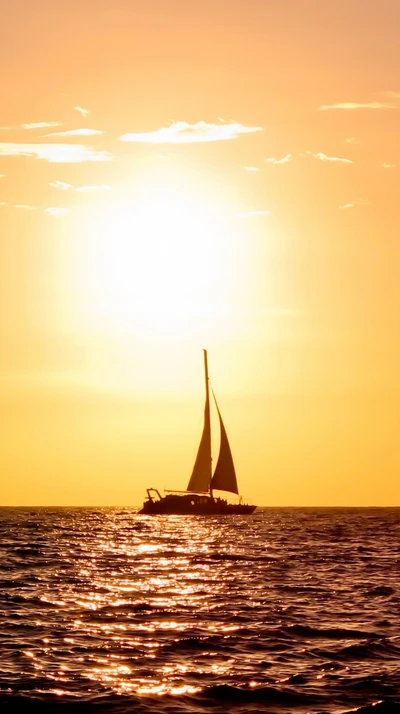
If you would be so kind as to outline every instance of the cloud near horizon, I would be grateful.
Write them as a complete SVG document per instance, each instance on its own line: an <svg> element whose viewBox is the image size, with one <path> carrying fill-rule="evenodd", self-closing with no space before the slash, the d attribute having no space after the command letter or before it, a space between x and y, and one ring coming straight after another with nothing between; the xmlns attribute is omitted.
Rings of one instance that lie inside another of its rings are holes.
<svg viewBox="0 0 400 714"><path fill-rule="evenodd" d="M381 165L381 168L387 169L391 169L396 167L396 164L387 162L383 162Z"/></svg>
<svg viewBox="0 0 400 714"><path fill-rule="evenodd" d="M99 162L110 161L112 157L110 153L106 151L98 151L90 147L80 144L33 144L0 142L0 156L15 156L32 157L48 161L50 163L70 163Z"/></svg>
<svg viewBox="0 0 400 714"><path fill-rule="evenodd" d="M338 103L327 105L321 105L319 108L320 111L325 111L333 109L349 110L364 109L393 109L397 108L394 105L380 102L358 103L360 102L346 102L342 103Z"/></svg>
<svg viewBox="0 0 400 714"><path fill-rule="evenodd" d="M229 140L235 139L242 135L261 131L263 127L253 126L245 126L236 122L213 124L202 121L195 124L190 124L186 122L178 121L165 128L161 128L152 132L136 133L130 133L120 136L120 141L142 143L161 144L199 143Z"/></svg>

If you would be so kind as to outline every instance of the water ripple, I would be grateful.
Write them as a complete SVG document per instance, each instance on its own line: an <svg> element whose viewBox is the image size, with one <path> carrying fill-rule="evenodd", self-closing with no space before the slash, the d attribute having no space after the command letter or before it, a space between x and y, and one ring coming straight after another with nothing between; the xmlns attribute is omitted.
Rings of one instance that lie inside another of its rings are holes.
<svg viewBox="0 0 400 714"><path fill-rule="evenodd" d="M205 712L263 712L336 713L354 710L362 714L398 714L400 685L400 511L393 509L265 509L249 517L145 517L129 509L0 509L0 706L11 711L18 705L37 712L89 710L113 712Z"/></svg>

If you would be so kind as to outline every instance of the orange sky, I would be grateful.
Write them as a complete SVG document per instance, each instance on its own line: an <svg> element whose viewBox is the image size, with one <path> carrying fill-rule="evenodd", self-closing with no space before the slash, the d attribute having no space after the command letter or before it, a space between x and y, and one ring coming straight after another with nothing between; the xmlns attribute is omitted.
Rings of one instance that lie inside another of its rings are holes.
<svg viewBox="0 0 400 714"><path fill-rule="evenodd" d="M203 400L202 347L208 348L211 379L224 417L244 498L262 505L399 505L400 311L399 248L400 93L399 4L397 0L324 3L318 0L206 0L198 6L181 0L134 0L54 2L19 0L4 7L0 32L0 271L1 505L141 505L146 487L186 488L201 431Z"/></svg>

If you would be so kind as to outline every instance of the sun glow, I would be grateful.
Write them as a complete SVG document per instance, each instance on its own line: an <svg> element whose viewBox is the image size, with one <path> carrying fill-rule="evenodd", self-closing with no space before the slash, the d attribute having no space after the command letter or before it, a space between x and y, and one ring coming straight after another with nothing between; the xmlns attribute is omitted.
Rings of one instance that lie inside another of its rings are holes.
<svg viewBox="0 0 400 714"><path fill-rule="evenodd" d="M167 334L173 339L180 333L192 332L194 323L204 324L224 315L227 304L232 302L236 255L233 221L210 201L195 198L182 188L149 185L140 189L130 200L111 201L101 208L96 208L80 230L79 254L75 261L75 275L78 279L79 301L91 324L102 331L149 334Z"/></svg>

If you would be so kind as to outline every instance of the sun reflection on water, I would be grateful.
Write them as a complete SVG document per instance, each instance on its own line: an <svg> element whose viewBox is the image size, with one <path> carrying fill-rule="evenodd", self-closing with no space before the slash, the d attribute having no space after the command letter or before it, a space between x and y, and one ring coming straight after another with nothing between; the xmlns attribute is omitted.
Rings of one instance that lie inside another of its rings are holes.
<svg viewBox="0 0 400 714"><path fill-rule="evenodd" d="M48 678L71 678L78 663L83 663L86 679L121 694L135 692L142 695L184 695L197 693L201 688L193 678L217 675L229 676L235 658L216 658L216 653L204 646L210 637L228 638L240 629L240 625L227 622L226 616L209 621L210 614L222 607L218 602L230 578L231 561L212 568L208 559L211 552L218 550L222 535L220 526L210 521L194 521L183 518L154 519L148 528L131 528L132 521L127 519L122 529L110 516L105 527L87 533L80 546L80 553L74 553L74 567L78 574L78 581L63 587L56 598L46 595L41 598L64 608L64 616L70 632L62 640L73 650L86 642L86 654L75 658L73 667L59 664L58 669L47 668L49 655L58 656L58 645L48 637L42 643L47 646L40 654ZM201 647L189 664L178 657L171 659L167 652L185 641ZM71 563L71 549L65 549L65 561ZM225 546L226 552L234 552L233 543ZM102 652L96 654L96 643L100 644ZM87 642L93 642L92 651Z"/></svg>

